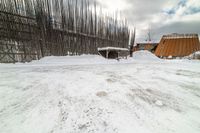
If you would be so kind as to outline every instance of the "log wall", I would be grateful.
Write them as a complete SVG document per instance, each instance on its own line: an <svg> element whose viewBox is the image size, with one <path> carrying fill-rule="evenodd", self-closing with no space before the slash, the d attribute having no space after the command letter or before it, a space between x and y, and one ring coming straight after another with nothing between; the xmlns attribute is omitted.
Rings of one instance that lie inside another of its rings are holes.
<svg viewBox="0 0 200 133"><path fill-rule="evenodd" d="M128 48L130 30L129 30L127 21L124 19L120 20L118 14L116 13L112 15L106 15L102 12L100 7L98 7L96 3L91 3L87 0L0 0L0 62L3 63L28 62L33 60L42 58L42 57L51 55L56 56L76 55L85 54L97 54L97 48L100 47L110 46L117 47Z"/></svg>

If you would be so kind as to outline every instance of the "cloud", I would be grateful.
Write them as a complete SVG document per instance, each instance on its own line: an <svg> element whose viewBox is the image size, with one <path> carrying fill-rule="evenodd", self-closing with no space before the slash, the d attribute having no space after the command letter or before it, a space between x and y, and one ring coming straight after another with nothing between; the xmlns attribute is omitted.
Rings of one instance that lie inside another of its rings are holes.
<svg viewBox="0 0 200 133"><path fill-rule="evenodd" d="M105 0L111 2L106 2L102 0L98 0L102 5L109 10L110 9L120 9L122 13L122 15L126 17L128 20L131 27L136 27L137 29L137 41L141 41L146 39L146 34L149 27L151 30L153 35L152 35L154 40L159 40L161 35L165 34L176 33L197 33L200 35L199 25L200 21L200 1L198 0Z"/></svg>
<svg viewBox="0 0 200 133"><path fill-rule="evenodd" d="M153 30L154 31L152 32L157 34L153 34L154 39L157 39L158 42L163 34L176 33L200 33L200 28L196 28L199 27L199 21L187 22L180 22L176 21L178 22L174 22L170 24L167 24Z"/></svg>

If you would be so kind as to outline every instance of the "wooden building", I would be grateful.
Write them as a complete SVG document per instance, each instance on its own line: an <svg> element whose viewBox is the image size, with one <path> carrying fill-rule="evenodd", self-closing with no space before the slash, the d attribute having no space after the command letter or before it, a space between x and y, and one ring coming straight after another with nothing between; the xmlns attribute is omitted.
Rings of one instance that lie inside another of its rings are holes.
<svg viewBox="0 0 200 133"><path fill-rule="evenodd" d="M155 55L161 58L171 58L182 57L187 56L195 52L200 50L200 44L199 39L197 34L173 34L169 35L164 35L161 40L155 52Z"/></svg>
<svg viewBox="0 0 200 133"><path fill-rule="evenodd" d="M147 50L154 53L156 48L157 48L158 43L148 42L145 42L141 43L137 43L135 47L134 45L133 52L143 50Z"/></svg>

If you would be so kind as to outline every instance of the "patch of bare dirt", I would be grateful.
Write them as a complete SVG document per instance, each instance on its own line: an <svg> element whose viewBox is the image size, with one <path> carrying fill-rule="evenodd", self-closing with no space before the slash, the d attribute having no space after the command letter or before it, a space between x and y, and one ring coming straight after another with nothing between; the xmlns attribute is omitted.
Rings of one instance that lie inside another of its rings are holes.
<svg viewBox="0 0 200 133"><path fill-rule="evenodd" d="M97 92L96 95L99 97L106 97L108 94L104 91L99 91L101 92Z"/></svg>

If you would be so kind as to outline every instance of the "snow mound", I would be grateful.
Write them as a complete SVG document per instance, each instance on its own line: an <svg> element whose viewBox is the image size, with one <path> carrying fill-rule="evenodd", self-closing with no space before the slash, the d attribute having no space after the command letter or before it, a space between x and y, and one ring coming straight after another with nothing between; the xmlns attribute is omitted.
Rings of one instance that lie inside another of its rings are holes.
<svg viewBox="0 0 200 133"><path fill-rule="evenodd" d="M31 64L36 65L66 65L70 66L71 65L92 65L109 64L115 64L128 63L132 63L133 61L133 60L129 58L129 59L125 60L127 59L122 59L119 61L118 61L115 59L106 59L103 57L99 55L82 55L80 56L53 56L45 57L41 59L38 61L32 61Z"/></svg>
<svg viewBox="0 0 200 133"><path fill-rule="evenodd" d="M137 51L133 53L133 57L134 59L143 60L152 60L150 61L156 60L160 60L160 59L150 52L148 51Z"/></svg>
<svg viewBox="0 0 200 133"><path fill-rule="evenodd" d="M59 64L74 65L89 64L94 64L105 63L106 61L103 57L96 55L83 55L79 56L53 56L45 57L43 58L38 61L34 61L33 63L46 64Z"/></svg>
<svg viewBox="0 0 200 133"><path fill-rule="evenodd" d="M72 56L53 56L45 57L37 61L32 61L31 64L34 65L46 65L44 66L53 65L65 65L69 66L76 65L88 65L113 64L117 64L132 63L136 61L137 60L142 60L155 61L160 59L151 53L152 52L146 51L139 51L134 53L133 54L133 58L124 59L120 59L119 61L115 59L106 59L103 57L99 55L90 55Z"/></svg>

